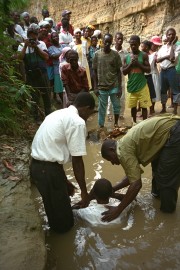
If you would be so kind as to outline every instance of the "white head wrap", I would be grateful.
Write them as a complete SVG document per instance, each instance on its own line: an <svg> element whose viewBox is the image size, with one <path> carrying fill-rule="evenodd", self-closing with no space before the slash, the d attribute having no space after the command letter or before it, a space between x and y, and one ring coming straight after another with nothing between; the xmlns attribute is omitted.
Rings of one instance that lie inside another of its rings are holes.
<svg viewBox="0 0 180 270"><path fill-rule="evenodd" d="M78 28L77 27L74 31L74 35L75 34L79 32L81 33L81 30Z"/></svg>
<svg viewBox="0 0 180 270"><path fill-rule="evenodd" d="M101 33L101 31L99 30L95 30L93 34L93 36L94 36L98 37Z"/></svg>
<svg viewBox="0 0 180 270"><path fill-rule="evenodd" d="M22 19L23 18L27 16L30 16L28 12L23 12L21 15Z"/></svg>
<svg viewBox="0 0 180 270"><path fill-rule="evenodd" d="M52 21L54 25L54 20L52 18L48 17L47 16L44 20L44 21L48 21L48 22Z"/></svg>
<svg viewBox="0 0 180 270"><path fill-rule="evenodd" d="M39 24L40 28L41 27L45 26L50 25L48 21L41 21Z"/></svg>

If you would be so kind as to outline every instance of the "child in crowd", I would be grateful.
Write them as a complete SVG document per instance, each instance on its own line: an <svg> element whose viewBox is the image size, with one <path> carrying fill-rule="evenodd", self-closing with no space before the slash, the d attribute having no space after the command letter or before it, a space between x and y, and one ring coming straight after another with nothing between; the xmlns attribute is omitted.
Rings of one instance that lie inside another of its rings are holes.
<svg viewBox="0 0 180 270"><path fill-rule="evenodd" d="M98 179L95 183L91 191L90 192L91 199L95 199L97 203L98 204L94 204L92 201L90 204L87 208L75 209L73 210L74 214L76 217L86 221L92 225L96 226L100 225L115 224L120 224L124 219L128 212L131 207L132 206L128 207L127 211L123 212L119 217L108 223L101 220L102 216L101 214L106 211L107 211L107 206L115 206L119 204L119 200L122 200L124 195L123 194L113 193L113 189L112 185L110 181L104 178L100 179ZM112 197L118 199L117 201L109 198ZM75 208L76 204L74 207Z"/></svg>
<svg viewBox="0 0 180 270"><path fill-rule="evenodd" d="M151 116L155 113L154 106L155 106L156 94L154 85L152 77L151 70L150 73L144 73L145 77L146 77L149 90L151 100L152 106L151 104L149 116ZM149 59L150 57L150 51L152 44L153 43L147 40L146 40L141 43L141 49L142 51L147 53L148 57Z"/></svg>
<svg viewBox="0 0 180 270"><path fill-rule="evenodd" d="M97 44L98 40L96 36L92 36L91 39L91 46L89 47L88 60L90 71L91 80L92 86L92 90L94 90L94 82L93 77L94 75L92 66L92 62L96 51L99 50L99 46Z"/></svg>

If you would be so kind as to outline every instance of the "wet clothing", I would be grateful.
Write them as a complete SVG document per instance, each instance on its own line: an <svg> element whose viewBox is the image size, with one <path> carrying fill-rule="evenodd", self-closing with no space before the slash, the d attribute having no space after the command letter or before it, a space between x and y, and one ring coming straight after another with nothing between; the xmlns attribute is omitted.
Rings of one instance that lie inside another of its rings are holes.
<svg viewBox="0 0 180 270"><path fill-rule="evenodd" d="M32 178L42 196L44 204L50 227L57 232L64 232L69 230L73 225L73 214L72 214L70 202L67 190L66 179L63 167L64 164L71 160L71 156L82 156L86 155L86 129L85 122L79 115L75 106L70 106L67 108L58 110L47 116L39 128L33 140L31 155L33 159L30 168Z"/></svg>
<svg viewBox="0 0 180 270"><path fill-rule="evenodd" d="M89 206L85 208L77 209L79 210L74 209L73 212L74 216L78 219L80 219L87 222L93 226L110 226L123 223L123 222L129 211L135 203L136 202L131 203L117 218L109 222L104 222L100 219L102 219L102 213L106 211L107 211L106 205L109 206L118 206L120 202L118 201L120 200L111 199L111 197L108 204L99 204L93 201L91 201Z"/></svg>
<svg viewBox="0 0 180 270"><path fill-rule="evenodd" d="M128 75L127 90L130 93L132 93L140 91L144 88L147 83L147 81L145 77L144 72L138 67L133 67ZM139 63L143 64L143 52L139 51L138 56L138 61ZM131 61L131 54L128 54L126 57L126 64L129 65Z"/></svg>
<svg viewBox="0 0 180 270"><path fill-rule="evenodd" d="M169 137L171 128L175 125L178 120L180 120L180 117L172 115L167 115L163 116L157 116L150 119L145 120L135 126L129 130L127 134L117 142L117 151L118 157L122 166L125 171L126 175L128 178L130 183L140 179L142 172L140 165L146 166L155 159L156 159L161 149L163 148Z"/></svg>
<svg viewBox="0 0 180 270"><path fill-rule="evenodd" d="M117 143L117 153L121 164L125 171L130 183L140 179L142 171L140 164L144 166L151 162L153 175L152 184L152 194L156 196L160 196L161 204L160 208L163 212L167 212L171 213L175 210L178 196L178 191L180 184L180 117L171 115L171 116L164 115L166 116L158 116L144 121L134 127L121 139Z"/></svg>
<svg viewBox="0 0 180 270"><path fill-rule="evenodd" d="M67 179L62 165L56 162L40 161L33 159L30 166L30 173L34 183L39 191L42 197L44 206L48 220L50 228L59 233L63 233L67 231L74 225L74 221L68 193L66 181Z"/></svg>
<svg viewBox="0 0 180 270"><path fill-rule="evenodd" d="M175 210L178 196L178 191L180 184L180 121L176 121L178 122L171 128L170 132L170 136L164 146L159 155L157 159L152 162L153 179L152 182L152 193L160 197L161 201L161 205L160 209L165 212L172 212Z"/></svg>

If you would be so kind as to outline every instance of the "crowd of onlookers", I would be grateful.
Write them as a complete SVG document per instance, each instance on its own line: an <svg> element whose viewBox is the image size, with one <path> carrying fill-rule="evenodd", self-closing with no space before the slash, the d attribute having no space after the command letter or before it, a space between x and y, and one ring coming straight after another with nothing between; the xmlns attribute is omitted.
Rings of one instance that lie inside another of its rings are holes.
<svg viewBox="0 0 180 270"><path fill-rule="evenodd" d="M180 102L180 45L174 28L168 28L164 36L152 36L150 40L140 41L140 37L136 35L132 35L129 40L129 49L123 49L123 33L117 32L114 37L109 33L102 34L100 30L91 25L81 28L74 29L70 21L71 11L66 10L62 11L62 16L60 22L55 23L47 10L42 10L42 20L38 21L37 17L31 16L27 11L20 14L16 12L11 13L11 21L6 30L6 34L17 42L13 46L14 51L18 51L17 56L24 64L24 78L27 84L33 87L32 96L34 103L31 110L35 120L39 124L40 118L38 105L42 96L44 107L45 116L51 112L52 97L64 107L71 105L79 92L88 91L92 91L98 100L98 123L100 127L104 127L106 114L108 114L109 120L113 120L111 111L113 108L114 120L114 125L118 126L120 120L124 118L125 105L126 103L125 97L127 97L127 105L131 110L134 125L136 122L137 110L141 110L143 119L145 119L155 113L155 103L160 100L162 104L162 113L166 112L166 105L169 95L171 96L174 113L177 114L177 107ZM125 75L128 75L127 86L127 92L125 85Z"/></svg>

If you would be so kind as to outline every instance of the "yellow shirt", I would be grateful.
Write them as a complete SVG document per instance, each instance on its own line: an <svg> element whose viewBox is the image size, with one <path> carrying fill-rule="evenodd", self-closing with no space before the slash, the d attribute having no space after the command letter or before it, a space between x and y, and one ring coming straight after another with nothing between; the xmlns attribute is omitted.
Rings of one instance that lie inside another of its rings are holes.
<svg viewBox="0 0 180 270"><path fill-rule="evenodd" d="M117 154L121 164L129 180L129 182L133 182L141 178L142 170L140 164L147 166L152 160L156 158L158 153L164 145L169 137L170 130L177 120L180 120L180 116L170 115L158 116L153 118L143 121L129 130L127 134L117 142Z"/></svg>

